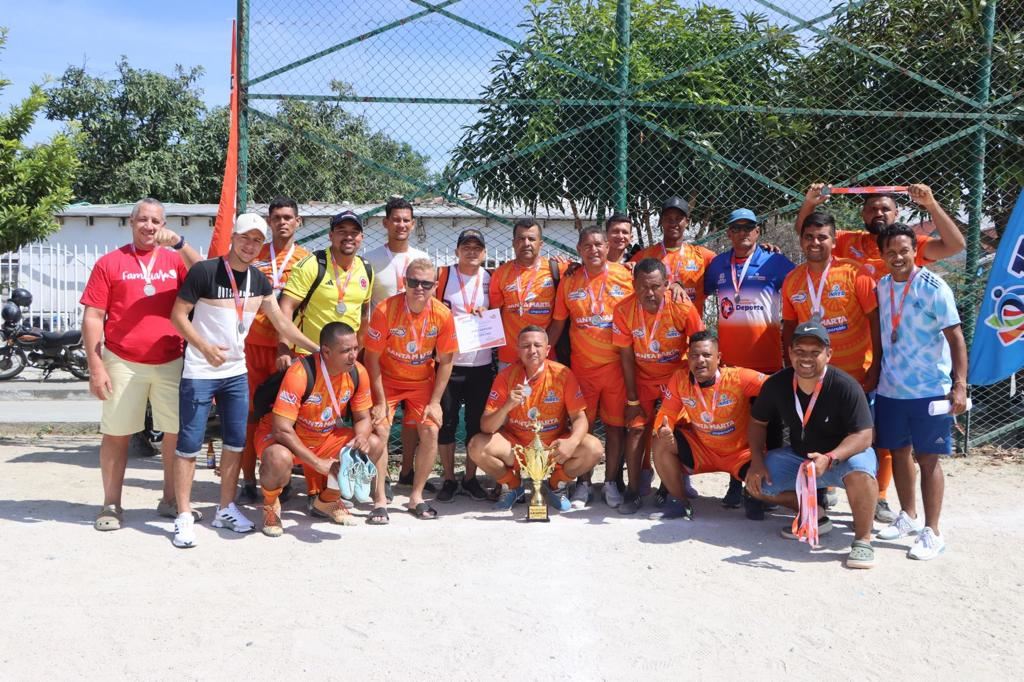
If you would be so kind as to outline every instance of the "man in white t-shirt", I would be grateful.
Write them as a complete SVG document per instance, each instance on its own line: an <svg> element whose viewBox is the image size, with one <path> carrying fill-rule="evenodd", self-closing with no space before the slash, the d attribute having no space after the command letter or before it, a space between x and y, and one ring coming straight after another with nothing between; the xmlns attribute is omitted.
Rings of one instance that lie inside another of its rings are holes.
<svg viewBox="0 0 1024 682"><path fill-rule="evenodd" d="M249 393L244 347L246 336L258 310L264 313L281 337L314 353L320 347L303 335L281 311L272 285L263 273L251 264L258 255L267 235L267 222L258 214L242 214L236 219L228 256L199 262L190 269L179 291L171 313L171 322L187 342L179 399L180 424L175 466L175 491L178 515L175 521L174 546L185 548L195 545L194 523L190 502L196 458L201 451L212 401L216 399L222 434L221 483L220 503L211 525L241 533L253 531L254 525L234 504L248 417Z"/></svg>
<svg viewBox="0 0 1024 682"><path fill-rule="evenodd" d="M387 243L365 253L364 257L371 265L374 271L374 277L370 305L370 313L386 299L405 290L405 274L408 264L419 258L430 259L426 253L409 245L409 240L415 225L412 205L405 198L395 197L387 201L383 223L387 231ZM399 484L411 485L413 478L413 454L419 441L416 428L402 427L402 461ZM432 485L428 483L428 490L433 490Z"/></svg>
<svg viewBox="0 0 1024 682"><path fill-rule="evenodd" d="M453 369L441 402L443 419L438 437L439 453L444 475L444 481L436 499L441 502L451 502L460 488L460 484L455 478L455 436L459 421L460 408L464 406L465 444L480 431L480 422L494 377L493 352L489 349L455 353ZM467 229L459 234L455 253L458 259L455 265L439 268L438 285L435 295L451 309L456 318L488 310L490 274L482 265L486 257L485 241L481 232L475 229ZM465 474L461 482L461 491L476 500L486 500L487 494L476 477L476 464L467 458Z"/></svg>

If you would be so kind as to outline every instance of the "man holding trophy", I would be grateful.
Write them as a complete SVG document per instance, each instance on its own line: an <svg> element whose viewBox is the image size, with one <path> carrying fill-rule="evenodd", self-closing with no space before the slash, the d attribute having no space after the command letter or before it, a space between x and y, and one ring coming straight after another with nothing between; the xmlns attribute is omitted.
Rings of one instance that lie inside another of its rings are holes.
<svg viewBox="0 0 1024 682"><path fill-rule="evenodd" d="M538 326L531 325L522 329L517 338L518 362L500 371L494 381L481 421L481 432L469 441L468 456L486 473L494 478L500 487L500 495L493 508L500 511L508 511L525 492L514 447L529 449L535 438L547 451L553 470L544 491L550 504L563 513L571 508L566 490L569 482L592 471L601 457L603 448L599 440L588 433L589 426L585 411L586 405L577 380L567 367L547 359L550 347L546 331Z"/></svg>

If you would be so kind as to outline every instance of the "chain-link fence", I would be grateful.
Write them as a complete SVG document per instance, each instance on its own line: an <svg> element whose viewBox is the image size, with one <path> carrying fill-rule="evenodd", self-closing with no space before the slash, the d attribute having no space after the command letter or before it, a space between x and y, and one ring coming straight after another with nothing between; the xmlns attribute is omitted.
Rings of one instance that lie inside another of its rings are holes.
<svg viewBox="0 0 1024 682"><path fill-rule="evenodd" d="M281 192L304 202L357 205L364 216L378 215L392 193L418 202L419 245L432 251L450 247L461 224L474 223L501 247L509 242L508 226L518 214L537 213L559 227L547 232L551 249L575 243L574 229L620 211L630 212L641 244L659 239L655 209L667 195L682 194L693 206L691 237L720 248L723 217L736 207L749 207L767 220L765 239L776 241L793 260L801 260L791 226L809 183L822 180L837 186L927 184L967 233L967 252L937 266L956 288L969 338L984 280L985 255L994 250L1024 176L1024 0L858 0L830 5L809 0L724 0L712 4L663 0L365 0L357 4L309 0L239 0L242 109L241 196L260 203ZM1015 385L976 390L973 423L961 425L973 442L1018 447L1024 414ZM848 229L861 226L855 201L836 198L828 206ZM324 225L308 223L302 237L322 240ZM444 220L425 220L432 213L446 213Z"/></svg>

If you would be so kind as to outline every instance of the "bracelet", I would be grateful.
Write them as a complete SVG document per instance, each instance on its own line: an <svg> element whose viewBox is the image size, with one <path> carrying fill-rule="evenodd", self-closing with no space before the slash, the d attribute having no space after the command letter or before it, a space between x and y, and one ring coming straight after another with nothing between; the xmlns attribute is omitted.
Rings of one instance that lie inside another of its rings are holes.
<svg viewBox="0 0 1024 682"><path fill-rule="evenodd" d="M631 400L627 399L626 404L628 406L639 406L641 401L637 400Z"/></svg>
<svg viewBox="0 0 1024 682"><path fill-rule="evenodd" d="M176 244L171 247L173 250L180 251L184 247L185 243L185 238L183 234L181 236L177 244Z"/></svg>

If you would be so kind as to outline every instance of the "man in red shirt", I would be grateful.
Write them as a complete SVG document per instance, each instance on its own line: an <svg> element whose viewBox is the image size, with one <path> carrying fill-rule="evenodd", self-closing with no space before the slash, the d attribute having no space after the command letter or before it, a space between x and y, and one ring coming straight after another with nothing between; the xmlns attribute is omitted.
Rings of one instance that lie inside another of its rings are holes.
<svg viewBox="0 0 1024 682"><path fill-rule="evenodd" d="M165 433L162 443L164 482L158 513L171 519L177 515L173 484L173 468L178 429L178 388L182 370L183 340L170 323L170 313L186 271L200 256L178 235L166 227L163 204L149 197L135 204L130 219L132 242L100 258L93 268L80 302L85 306L82 331L90 372L90 392L102 402L100 464L104 493L103 506L93 525L98 530L116 530L122 526L121 497L130 437L143 429L147 402L152 405L154 428Z"/></svg>

